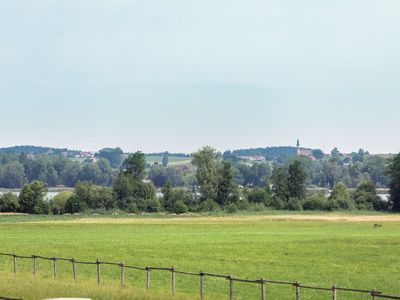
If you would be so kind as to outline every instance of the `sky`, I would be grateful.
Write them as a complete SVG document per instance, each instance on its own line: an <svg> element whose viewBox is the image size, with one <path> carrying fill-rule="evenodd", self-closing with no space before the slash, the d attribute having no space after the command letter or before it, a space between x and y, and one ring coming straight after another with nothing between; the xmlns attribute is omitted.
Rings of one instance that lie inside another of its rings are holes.
<svg viewBox="0 0 400 300"><path fill-rule="evenodd" d="M400 0L342 0L332 1L310 0L107 0L15 0L2 2L0 12L0 147L16 145L37 145L89 150L120 146L124 151L169 152L191 152L208 144L220 150L295 144L298 137L303 147L318 148L328 152L335 146L345 153L364 148L373 153L399 153L400 105Z"/></svg>

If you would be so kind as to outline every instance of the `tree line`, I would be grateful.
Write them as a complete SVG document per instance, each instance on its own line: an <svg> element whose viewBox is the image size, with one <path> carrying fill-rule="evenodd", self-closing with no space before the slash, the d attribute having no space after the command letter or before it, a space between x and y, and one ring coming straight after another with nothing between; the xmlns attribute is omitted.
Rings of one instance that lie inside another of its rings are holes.
<svg viewBox="0 0 400 300"><path fill-rule="evenodd" d="M195 183L191 188L183 187L176 187L167 179L162 188L162 193L157 195L157 190L152 181L147 180L145 155L139 152L129 155L124 161L111 187L106 187L87 181L78 181L73 192L63 192L50 201L46 201L47 185L40 181L34 181L29 184L25 184L18 197L12 193L5 193L0 198L0 211L10 211L28 213L51 213L58 214L91 211L121 210L132 213L147 212L159 212L163 211L173 213L224 211L232 213L241 210L256 210L275 209L298 210L367 210L400 211L400 154L389 159L386 172L389 179L390 193L390 201L383 201L377 194L375 183L371 180L365 180L358 185L355 191L350 191L344 182L336 182L329 197L320 192L311 192L307 190L308 173L301 160L295 159L286 165L275 165L272 170L266 182L251 186L240 186L235 177L235 170L231 161L224 159L214 148L205 147L193 154L193 163L195 167Z"/></svg>
<svg viewBox="0 0 400 300"><path fill-rule="evenodd" d="M24 153L18 154L12 154L0 153L0 187L13 189L20 188L25 184L35 181L41 181L52 187L59 185L63 185L67 187L74 187L78 181L88 181L100 185L111 186L117 176L118 172L111 164L109 160L101 157L96 161L85 161L81 162L65 157L57 155L51 155L43 154L30 158Z"/></svg>

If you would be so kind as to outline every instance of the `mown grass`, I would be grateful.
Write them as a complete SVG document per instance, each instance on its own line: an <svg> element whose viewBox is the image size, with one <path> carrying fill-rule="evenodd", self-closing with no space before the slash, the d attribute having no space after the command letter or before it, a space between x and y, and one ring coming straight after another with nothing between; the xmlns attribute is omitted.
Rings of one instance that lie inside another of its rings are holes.
<svg viewBox="0 0 400 300"><path fill-rule="evenodd" d="M188 271L204 271L233 275L240 278L257 279L261 277L278 280L300 281L305 284L329 287L335 283L339 286L366 289L376 288L388 294L400 294L399 282L400 248L400 222L383 222L381 228L374 228L374 222L319 221L267 218L258 216L173 218L163 216L142 218L129 216L95 217L82 216L56 217L36 217L32 216L4 217L7 222L0 223L0 251L28 255L35 254L47 256L72 257L93 261L97 258L140 266L174 266L178 269ZM210 279L206 278L206 295L221 299L228 298L228 281L221 279ZM177 291L198 297L199 278L177 275ZM258 285L235 284L235 299L258 299L260 294ZM170 289L171 273L153 271L152 276L152 289L163 291ZM267 296L271 299L293 299L294 287L267 286ZM145 287L145 271L128 271L126 282L137 287ZM96 286L96 266L80 266L77 275ZM119 268L103 267L102 272L103 282L119 284ZM325 292L303 290L301 299L329 299L330 295ZM40 261L38 265L39 274L52 277L52 262ZM59 271L61 278L71 278L71 264L59 262ZM12 269L12 258L0 258L0 270L11 273ZM18 272L29 272L32 268L32 261L18 261ZM342 299L371 299L368 295L347 294L339 293Z"/></svg>

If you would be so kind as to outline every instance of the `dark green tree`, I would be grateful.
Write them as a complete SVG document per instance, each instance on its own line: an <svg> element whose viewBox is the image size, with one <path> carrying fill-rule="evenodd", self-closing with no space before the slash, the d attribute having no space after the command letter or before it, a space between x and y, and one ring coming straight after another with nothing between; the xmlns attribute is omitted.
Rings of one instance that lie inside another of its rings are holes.
<svg viewBox="0 0 400 300"><path fill-rule="evenodd" d="M104 148L98 152L98 156L99 158L103 158L109 161L110 165L114 168L118 168L121 166L123 158L123 152L121 148Z"/></svg>
<svg viewBox="0 0 400 300"><path fill-rule="evenodd" d="M48 208L46 212L45 198L48 190L47 184L39 181L35 181L30 184L24 185L19 196L20 211L24 213L35 214L39 214L48 213Z"/></svg>
<svg viewBox="0 0 400 300"><path fill-rule="evenodd" d="M229 161L222 161L218 176L217 196L216 200L218 204L223 206L235 201L236 200L235 193L237 186L234 179L234 175L232 166Z"/></svg>
<svg viewBox="0 0 400 300"><path fill-rule="evenodd" d="M144 179L145 177L145 156L142 152L138 151L133 154L129 155L127 159L126 158L123 164L125 170L125 174L128 174L132 176L134 181L139 181Z"/></svg>
<svg viewBox="0 0 400 300"><path fill-rule="evenodd" d="M399 153L389 160L388 166L387 168L387 172L390 178L390 182L389 186L390 190L390 200L392 203L392 210L395 212L400 212L400 153Z"/></svg>
<svg viewBox="0 0 400 300"><path fill-rule="evenodd" d="M290 195L288 183L288 176L287 169L283 167L275 167L272 174L271 179L273 186L273 191L274 197L273 195L275 201L286 203L288 202Z"/></svg>
<svg viewBox="0 0 400 300"><path fill-rule="evenodd" d="M164 167L168 167L167 166L169 162L169 154L168 152L164 152L162 158L162 164Z"/></svg>
<svg viewBox="0 0 400 300"><path fill-rule="evenodd" d="M11 188L13 189L17 188L21 188L25 182L25 178L24 167L22 164L17 161L7 162L1 169L0 167L0 186L7 188Z"/></svg>
<svg viewBox="0 0 400 300"><path fill-rule="evenodd" d="M203 148L197 152L193 154L193 158L192 162L196 167L196 175L197 181L200 187L200 191L203 199L209 199L214 200L217 198L218 188L218 176L219 166L218 155L215 149L207 146Z"/></svg>
<svg viewBox="0 0 400 300"><path fill-rule="evenodd" d="M381 209L382 205L381 204L381 199L377 194L375 184L371 181L365 181L358 185L357 189L354 194L354 201L357 208L361 210L366 210Z"/></svg>
<svg viewBox="0 0 400 300"><path fill-rule="evenodd" d="M305 179L306 181L307 176L305 171L300 161L296 160L291 164L289 165L288 174L288 183L289 197L300 199L301 199L305 198L306 192Z"/></svg>

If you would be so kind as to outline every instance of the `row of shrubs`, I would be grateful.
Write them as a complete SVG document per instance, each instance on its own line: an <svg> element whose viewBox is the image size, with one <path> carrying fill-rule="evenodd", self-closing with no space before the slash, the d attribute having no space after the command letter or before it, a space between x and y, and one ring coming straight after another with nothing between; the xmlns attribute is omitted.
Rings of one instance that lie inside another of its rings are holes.
<svg viewBox="0 0 400 300"><path fill-rule="evenodd" d="M19 196L9 192L0 196L0 212L18 212L34 214L54 214L77 213L89 211L121 210L130 213L151 212L166 212L180 214L190 212L212 212L225 211L229 213L234 213L238 211L262 211L267 209L274 210L317 210L324 211L347 210L391 210L390 203L384 201L377 195L375 187L372 182L363 182L354 192L350 192L342 182L337 184L328 198L322 193L308 193L304 199L281 197L273 193L269 187L261 188L246 188L241 191L241 195L234 201L221 206L213 200L207 199L197 199L194 193L188 190L179 188L164 188L162 198L157 198L154 190L146 188L146 192L147 198L131 196L118 201L114 195L112 189L85 182L81 182L77 184L74 191L63 191L51 200L46 200L47 186L41 182L34 182L24 186Z"/></svg>

